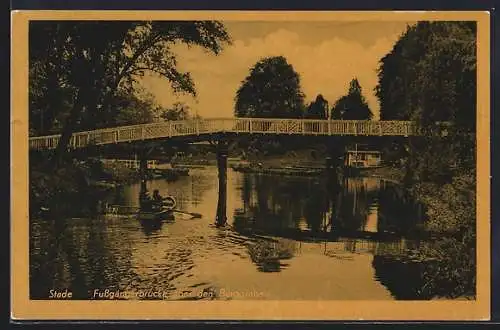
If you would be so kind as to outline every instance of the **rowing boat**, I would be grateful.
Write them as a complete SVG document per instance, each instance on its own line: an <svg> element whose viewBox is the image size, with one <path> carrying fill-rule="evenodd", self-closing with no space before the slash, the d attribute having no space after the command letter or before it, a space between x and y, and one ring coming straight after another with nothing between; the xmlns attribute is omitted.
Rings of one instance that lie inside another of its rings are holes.
<svg viewBox="0 0 500 330"><path fill-rule="evenodd" d="M174 218L173 211L169 209L164 209L160 211L139 211L137 214L138 219L147 221L164 220L172 219Z"/></svg>

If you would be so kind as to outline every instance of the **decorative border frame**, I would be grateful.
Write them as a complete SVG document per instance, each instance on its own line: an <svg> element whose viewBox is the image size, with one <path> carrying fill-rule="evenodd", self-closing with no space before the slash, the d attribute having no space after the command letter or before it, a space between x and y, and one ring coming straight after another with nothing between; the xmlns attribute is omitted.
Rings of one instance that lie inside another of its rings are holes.
<svg viewBox="0 0 500 330"><path fill-rule="evenodd" d="M266 320L422 320L446 321L489 320L490 316L490 112L490 17L487 11L357 11L139 11L113 10L99 11L93 10L63 11L27 10L11 12L11 87L11 185L11 317L16 320ZM353 21L372 20L473 20L477 22L477 157L477 297L475 301L397 301L393 302L371 301L202 301L191 302L149 301L37 301L29 299L29 286L28 169L28 26L30 20L180 20L207 19L228 20L317 21L322 20Z"/></svg>

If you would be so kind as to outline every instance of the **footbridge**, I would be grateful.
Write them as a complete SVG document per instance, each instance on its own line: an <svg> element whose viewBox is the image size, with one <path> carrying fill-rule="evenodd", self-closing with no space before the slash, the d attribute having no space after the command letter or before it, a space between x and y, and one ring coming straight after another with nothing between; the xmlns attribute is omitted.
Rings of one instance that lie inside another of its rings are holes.
<svg viewBox="0 0 500 330"><path fill-rule="evenodd" d="M183 137L187 140L198 140L217 134L285 135L322 136L401 136L406 137L414 135L418 135L415 123L408 121L379 121L323 120L295 119L234 118L212 118L191 120L157 122L153 123L109 128L73 133L68 147L74 149L81 148L91 145L101 145L157 139L167 139L177 137ZM55 149L60 138L60 134L56 135L29 137L29 149L34 150Z"/></svg>

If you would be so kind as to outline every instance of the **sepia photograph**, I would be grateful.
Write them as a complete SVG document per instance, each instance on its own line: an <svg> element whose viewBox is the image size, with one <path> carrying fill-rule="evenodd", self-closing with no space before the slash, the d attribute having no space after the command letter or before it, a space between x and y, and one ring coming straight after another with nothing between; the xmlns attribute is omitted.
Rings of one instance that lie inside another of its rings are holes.
<svg viewBox="0 0 500 330"><path fill-rule="evenodd" d="M20 144L26 164L13 170L26 178L24 201L26 218L13 219L26 237L25 281L22 300L37 303L68 303L103 302L120 311L120 304L147 301L169 314L168 302L186 302L206 309L211 304L243 302L258 309L278 303L309 302L312 309L334 319L335 309L321 313L330 302L351 310L359 303L375 306L370 315L376 318L376 305L385 306L384 318L399 301L419 303L432 308L432 303L456 303L473 318L489 316L488 276L489 266L478 262L489 250L489 217L485 190L479 196L478 177L488 178L489 108L489 95L488 70L479 73L478 57L489 61L488 35L478 42L479 13L462 14L459 18L406 14L328 16L272 14L168 15L111 16L91 14L22 16L25 67L20 63L22 85L16 93L26 101L12 111L24 120L17 132L26 140ZM445 317L460 318L451 304ZM213 315L221 317L223 305L215 305ZM424 319L427 312L412 312L415 317ZM50 305L52 318L59 305ZM289 312L275 312L278 319Z"/></svg>

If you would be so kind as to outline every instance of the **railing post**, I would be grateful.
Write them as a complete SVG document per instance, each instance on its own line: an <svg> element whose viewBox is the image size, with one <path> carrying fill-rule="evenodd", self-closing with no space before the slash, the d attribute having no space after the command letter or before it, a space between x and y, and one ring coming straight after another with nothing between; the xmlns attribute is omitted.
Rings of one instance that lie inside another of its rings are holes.
<svg viewBox="0 0 500 330"><path fill-rule="evenodd" d="M200 120L196 119L195 124L196 131L196 135L199 135L199 121Z"/></svg>
<svg viewBox="0 0 500 330"><path fill-rule="evenodd" d="M248 120L249 128L249 133L252 134L252 128L253 124L252 126L252 120L250 120L252 119Z"/></svg>
<svg viewBox="0 0 500 330"><path fill-rule="evenodd" d="M172 137L172 123L173 122L169 121L169 137Z"/></svg>
<svg viewBox="0 0 500 330"><path fill-rule="evenodd" d="M328 121L328 135L331 136L332 134L331 124L331 120L329 118Z"/></svg>

